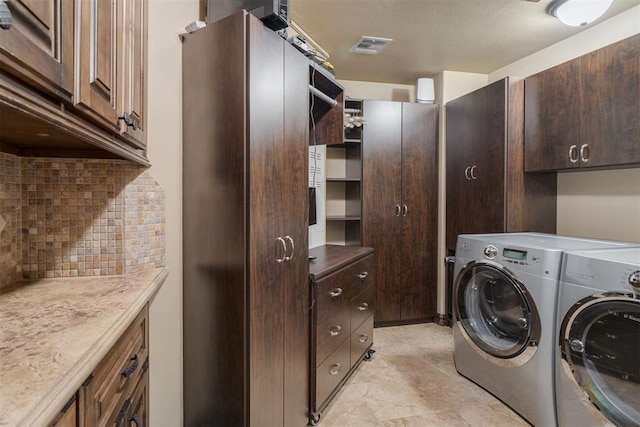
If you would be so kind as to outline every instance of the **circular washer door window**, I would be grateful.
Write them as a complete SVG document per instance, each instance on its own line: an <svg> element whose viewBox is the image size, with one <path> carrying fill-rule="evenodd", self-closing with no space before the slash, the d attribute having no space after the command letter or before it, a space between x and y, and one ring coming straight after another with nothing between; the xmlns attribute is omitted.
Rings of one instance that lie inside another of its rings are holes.
<svg viewBox="0 0 640 427"><path fill-rule="evenodd" d="M504 359L513 358L523 353L530 345L534 345L539 341L540 321L531 297L522 284L498 265L481 262L471 262L463 268L456 278L455 287L455 303L456 319L461 325L469 340L486 353L492 356ZM532 356L527 354L527 360Z"/></svg>
<svg viewBox="0 0 640 427"><path fill-rule="evenodd" d="M574 379L604 416L619 425L640 426L640 301L622 298L613 298L603 294L601 298L589 298L578 303L566 316L561 331L563 356L572 368Z"/></svg>

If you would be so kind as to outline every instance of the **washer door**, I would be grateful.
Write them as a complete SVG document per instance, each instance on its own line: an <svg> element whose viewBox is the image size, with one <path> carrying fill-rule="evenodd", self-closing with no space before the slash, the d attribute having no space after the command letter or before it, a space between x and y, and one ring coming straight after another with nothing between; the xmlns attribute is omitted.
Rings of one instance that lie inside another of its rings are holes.
<svg viewBox="0 0 640 427"><path fill-rule="evenodd" d="M640 426L640 300L634 299L631 295L602 293L582 300L575 304L565 317L560 330L561 350L564 361L569 365L572 378L604 416L618 425L631 426Z"/></svg>
<svg viewBox="0 0 640 427"><path fill-rule="evenodd" d="M479 263L474 261L466 265L458 275L454 286L456 319L460 324L466 338L488 355L502 359L512 359L521 365L531 358L539 341L540 327L540 320L531 296L522 283L500 265L484 261Z"/></svg>

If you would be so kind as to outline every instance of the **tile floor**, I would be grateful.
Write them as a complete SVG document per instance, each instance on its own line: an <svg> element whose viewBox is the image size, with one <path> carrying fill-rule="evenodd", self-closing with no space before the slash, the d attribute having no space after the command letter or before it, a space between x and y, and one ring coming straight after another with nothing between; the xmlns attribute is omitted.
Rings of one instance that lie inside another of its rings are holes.
<svg viewBox="0 0 640 427"><path fill-rule="evenodd" d="M443 426L505 426L512 427L530 425L497 399L456 372L453 360L453 343L452 328L430 324L378 328L374 330L374 348L376 352L372 361L363 361L358 369L322 414L319 427L384 426L414 426L418 427Z"/></svg>

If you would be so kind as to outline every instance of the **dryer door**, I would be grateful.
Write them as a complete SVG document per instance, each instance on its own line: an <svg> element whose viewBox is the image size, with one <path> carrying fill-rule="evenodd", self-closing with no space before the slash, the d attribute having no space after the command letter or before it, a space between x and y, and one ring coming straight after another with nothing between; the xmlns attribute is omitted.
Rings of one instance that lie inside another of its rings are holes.
<svg viewBox="0 0 640 427"><path fill-rule="evenodd" d="M511 359L519 365L525 363L534 354L540 333L540 320L531 296L522 283L499 265L485 261L481 262L474 261L466 265L457 276L454 286L456 319L461 326L466 338L487 354L502 359ZM529 347L533 350L525 352Z"/></svg>
<svg viewBox="0 0 640 427"><path fill-rule="evenodd" d="M576 390L582 390L603 415L616 424L627 426L640 426L640 300L634 299L631 295L603 293L582 300L575 304L564 318L561 326L560 335L563 364L567 364L571 369L564 369L564 375L568 375L577 385Z"/></svg>

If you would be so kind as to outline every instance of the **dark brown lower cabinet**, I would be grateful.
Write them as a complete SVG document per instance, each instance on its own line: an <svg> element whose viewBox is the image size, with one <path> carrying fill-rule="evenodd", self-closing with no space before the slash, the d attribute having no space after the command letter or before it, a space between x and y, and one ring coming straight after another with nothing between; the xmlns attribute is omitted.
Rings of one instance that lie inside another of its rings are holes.
<svg viewBox="0 0 640 427"><path fill-rule="evenodd" d="M309 262L310 277L313 299L311 345L311 391L310 395L311 411L309 422L314 425L320 421L321 414L362 360L371 358L373 341L373 316L375 300L374 259L372 248L353 246L327 245L310 249L310 254L317 258Z"/></svg>
<svg viewBox="0 0 640 427"><path fill-rule="evenodd" d="M184 425L189 426L273 426L306 425L309 419L309 324L310 302L308 278L308 146L309 64L308 59L252 15L242 12L218 21L183 38L184 99L183 136L184 195L183 199L184 247Z"/></svg>
<svg viewBox="0 0 640 427"><path fill-rule="evenodd" d="M376 263L376 306L375 321L376 325L409 323L432 320L436 314L437 201L438 185L437 145L438 135L438 105L366 100L363 106L366 122L362 137L363 178L362 237L363 245L374 247Z"/></svg>

